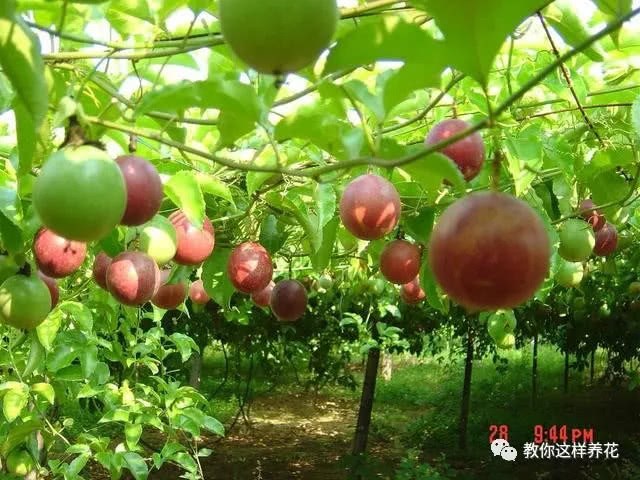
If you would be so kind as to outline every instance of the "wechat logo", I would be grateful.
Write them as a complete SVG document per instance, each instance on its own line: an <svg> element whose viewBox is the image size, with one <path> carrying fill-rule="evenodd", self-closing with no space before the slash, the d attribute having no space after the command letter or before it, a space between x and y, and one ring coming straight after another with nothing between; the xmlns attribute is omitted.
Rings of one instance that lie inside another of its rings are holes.
<svg viewBox="0 0 640 480"><path fill-rule="evenodd" d="M509 461L515 461L517 454L517 450L509 445L508 441L503 439L497 439L492 442L490 447L492 452L494 456L501 456L504 460Z"/></svg>

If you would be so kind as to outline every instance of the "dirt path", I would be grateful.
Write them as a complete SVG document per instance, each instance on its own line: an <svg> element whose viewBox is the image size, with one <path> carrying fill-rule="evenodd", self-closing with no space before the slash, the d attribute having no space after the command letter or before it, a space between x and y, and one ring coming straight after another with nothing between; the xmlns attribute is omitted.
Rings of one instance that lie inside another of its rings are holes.
<svg viewBox="0 0 640 480"><path fill-rule="evenodd" d="M255 400L251 406L251 423L248 427L241 420L232 432L220 442L210 441L205 446L215 451L211 456L202 460L202 466L207 480L287 480L293 479L316 480L344 480L346 476L346 464L342 457L349 453L356 418L357 406L354 401L309 394L279 394ZM370 454L390 471L398 456L390 445L374 439L370 446ZM149 476L151 480L174 480L180 476L177 469L168 467ZM381 474L369 478L386 478Z"/></svg>

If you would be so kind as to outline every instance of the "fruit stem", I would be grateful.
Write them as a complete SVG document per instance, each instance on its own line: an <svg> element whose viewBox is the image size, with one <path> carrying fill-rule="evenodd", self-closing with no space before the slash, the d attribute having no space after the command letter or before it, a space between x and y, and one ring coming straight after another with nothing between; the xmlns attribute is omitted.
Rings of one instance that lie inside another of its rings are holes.
<svg viewBox="0 0 640 480"><path fill-rule="evenodd" d="M491 170L491 182L490 186L491 190L495 191L499 190L500 177L501 173L501 165L504 158L504 155L500 147L496 142L494 149L494 153L492 161Z"/></svg>
<svg viewBox="0 0 640 480"><path fill-rule="evenodd" d="M31 265L27 262L25 262L20 268L17 273L20 275L27 276L27 277L31 276Z"/></svg>
<svg viewBox="0 0 640 480"><path fill-rule="evenodd" d="M131 134L129 138L129 140L128 149L129 153L135 153L137 150L137 145L138 139L137 135L133 134Z"/></svg>
<svg viewBox="0 0 640 480"><path fill-rule="evenodd" d="M65 133L65 138L63 142L60 146L60 149L69 146L76 147L84 145L90 145L100 149L106 151L105 145L102 142L87 140L84 128L80 123L76 115L69 116L69 121Z"/></svg>

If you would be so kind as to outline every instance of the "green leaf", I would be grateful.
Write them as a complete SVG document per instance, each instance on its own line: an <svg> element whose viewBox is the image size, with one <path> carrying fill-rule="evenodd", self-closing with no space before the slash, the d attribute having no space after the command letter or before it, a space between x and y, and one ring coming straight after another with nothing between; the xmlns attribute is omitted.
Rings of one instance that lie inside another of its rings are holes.
<svg viewBox="0 0 640 480"><path fill-rule="evenodd" d="M585 42L591 35L575 12L575 3L570 0L556 0L544 11L544 16L552 27L563 39L567 44L575 48ZM582 52L595 62L600 62L604 59L601 48L594 44Z"/></svg>
<svg viewBox="0 0 640 480"><path fill-rule="evenodd" d="M29 351L29 356L22 377L27 379L38 367L41 371L44 366L45 353L45 349L41 344L38 338L36 333L32 331L29 334L31 338L30 346Z"/></svg>
<svg viewBox="0 0 640 480"><path fill-rule="evenodd" d="M629 192L630 186L623 177L618 174L614 169L610 169L596 174L588 184L589 188L592 193L592 198L596 205L603 205L609 203L616 203L621 201ZM613 219L616 213L622 206L618 204L601 210L609 219Z"/></svg>
<svg viewBox="0 0 640 480"><path fill-rule="evenodd" d="M355 80L350 80L343 85L344 89L348 92L350 97L353 98L367 107L374 115L377 122L379 123L385 119L385 109L381 99L377 96L371 93L365 84L360 80L353 79Z"/></svg>
<svg viewBox="0 0 640 480"><path fill-rule="evenodd" d="M406 99L410 93L416 90L426 88L434 88L439 86L443 66L430 62L424 63L416 61L412 61L407 63L402 67L397 70L387 79L384 89L384 108L388 113L394 107Z"/></svg>
<svg viewBox="0 0 640 480"><path fill-rule="evenodd" d="M420 284L425 293L428 303L434 308L442 312L445 312L445 307L438 293L436 282L430 267L427 255L424 255L423 262L420 271Z"/></svg>
<svg viewBox="0 0 640 480"><path fill-rule="evenodd" d="M95 345L87 345L82 351L80 355L80 360L82 369L82 373L85 378L90 378L95 371L98 364L98 347Z"/></svg>
<svg viewBox="0 0 640 480"><path fill-rule="evenodd" d="M111 26L115 30L124 37L128 37L129 35L141 33L143 25L140 20L150 23L149 24L153 23L153 17L151 12L149 3L145 0L111 0L108 10L106 9L105 15Z"/></svg>
<svg viewBox="0 0 640 480"><path fill-rule="evenodd" d="M314 191L314 203L318 219L318 227L321 229L330 221L335 218L336 202L336 194L335 189L332 184L322 183L318 183Z"/></svg>
<svg viewBox="0 0 640 480"><path fill-rule="evenodd" d="M12 422L19 417L22 411L26 406L28 402L28 389L26 385L22 384L7 391L3 397L3 412L6 419L10 424Z"/></svg>
<svg viewBox="0 0 640 480"><path fill-rule="evenodd" d="M270 214L263 218L261 223L259 241L267 250L272 255L278 252L281 249L288 237L283 225L274 215Z"/></svg>
<svg viewBox="0 0 640 480"><path fill-rule="evenodd" d="M22 230L18 227L4 213L0 213L0 236L4 247L10 254L14 255L23 251L24 245Z"/></svg>
<svg viewBox="0 0 640 480"><path fill-rule="evenodd" d="M44 119L48 108L48 90L45 79L44 63L40 53L41 49L37 36L28 28L20 16L14 13L14 1L0 2L0 65L4 73L8 77L19 100L14 105L20 130L18 137L21 144L19 148L21 154L19 171L23 173L29 171L32 159L29 153L33 154L37 131Z"/></svg>
<svg viewBox="0 0 640 480"><path fill-rule="evenodd" d="M324 75L334 72L384 60L413 61L425 65L430 65L430 71L437 75L444 69L444 53L442 43L433 39L428 32L415 23L409 23L403 20L398 16L381 16L380 20L360 26L338 39L335 45L330 51L325 66Z"/></svg>
<svg viewBox="0 0 640 480"><path fill-rule="evenodd" d="M136 110L137 116L153 110L171 113L180 113L189 108L212 108L236 113L239 117L254 121L259 119L261 107L255 91L251 86L235 80L211 79L204 81L192 82L186 81L166 86L146 94Z"/></svg>
<svg viewBox="0 0 640 480"><path fill-rule="evenodd" d="M58 343L52 352L47 356L47 368L52 372L56 372L71 365L72 362L78 357L79 353L75 348L66 343Z"/></svg>
<svg viewBox="0 0 640 480"><path fill-rule="evenodd" d="M91 310L85 305L79 302L65 301L58 306L58 309L68 315L74 324L78 326L81 331L90 332L93 330L93 316Z"/></svg>
<svg viewBox="0 0 640 480"><path fill-rule="evenodd" d="M135 480L146 480L149 473L147 465L144 459L138 454L134 452L127 452L123 454L124 463L126 467L132 474Z"/></svg>
<svg viewBox="0 0 640 480"><path fill-rule="evenodd" d="M183 211L191 223L198 228L202 228L205 214L205 203L200 184L192 172L186 171L181 171L171 177L171 178L164 186L165 193L174 204Z"/></svg>
<svg viewBox="0 0 640 480"><path fill-rule="evenodd" d="M18 175L21 176L30 172L36 150L37 140L37 127L31 114L20 97L16 97L13 102L13 107L16 123L16 129L18 145L18 154L19 162Z"/></svg>
<svg viewBox="0 0 640 480"><path fill-rule="evenodd" d="M528 191L532 183L537 177L535 172L542 168L543 164L543 149L540 140L542 133L540 126L535 124L531 124L515 135L507 138L506 144L508 148L507 162L509 171L513 178L515 186L516 196L521 196Z"/></svg>
<svg viewBox="0 0 640 480"><path fill-rule="evenodd" d="M224 436L225 430L223 425L216 419L210 416L206 415L204 419L203 427L211 432L216 434L220 436Z"/></svg>
<svg viewBox="0 0 640 480"><path fill-rule="evenodd" d="M36 329L37 337L40 343L46 351L50 351L62 323L62 312L58 309L54 309Z"/></svg>
<svg viewBox="0 0 640 480"><path fill-rule="evenodd" d="M329 266L333 252L337 235L338 228L340 224L340 217L335 217L326 224L322 230L322 242L319 249L315 253L310 256L314 268L318 270L324 270Z"/></svg>
<svg viewBox="0 0 640 480"><path fill-rule="evenodd" d="M404 224L405 230L409 233L414 240L421 243L426 244L430 237L433 228L435 215L432 207L426 207L419 211L417 215L406 217Z"/></svg>
<svg viewBox="0 0 640 480"><path fill-rule="evenodd" d="M65 479L71 479L76 478L82 470L86 465L91 455L87 453L82 454L77 456L68 466L65 471Z"/></svg>
<svg viewBox="0 0 640 480"><path fill-rule="evenodd" d="M42 424L41 420L32 418L18 425L12 425L5 436L0 446L0 455L6 458L9 452L19 445L27 441L29 435L41 428Z"/></svg>
<svg viewBox="0 0 640 480"><path fill-rule="evenodd" d="M141 437L143 428L141 424L127 424L124 428L125 439L128 447L131 451L136 448Z"/></svg>
<svg viewBox="0 0 640 480"><path fill-rule="evenodd" d="M250 196L263 186L263 184L273 177L276 174L267 172L249 171L246 176L246 181L247 191ZM252 163L257 166L262 167L277 167L278 165L276 156L274 150L269 145L259 153Z"/></svg>
<svg viewBox="0 0 640 480"><path fill-rule="evenodd" d="M197 345L194 340L190 337L184 334L176 332L172 334L169 338L173 341L177 348L181 356L181 359L183 363L187 362L191 356L192 352L199 350Z"/></svg>
<svg viewBox="0 0 640 480"><path fill-rule="evenodd" d="M202 277L203 284L206 291L211 298L222 307L228 307L231 297L235 290L228 277L227 273L227 265L231 250L223 248L216 248L212 254L205 262L203 266Z"/></svg>
<svg viewBox="0 0 640 480"><path fill-rule="evenodd" d="M466 183L461 172L455 163L448 157L439 153L433 153L401 167L400 168L409 174L413 180L419 183L426 192L437 190L444 179L454 186L458 191L463 192L466 187Z"/></svg>
<svg viewBox="0 0 640 480"><path fill-rule="evenodd" d="M235 207L235 203L229 186L221 181L215 178L211 174L197 173L196 176L198 182L203 193L209 194L213 196L221 198L227 201Z"/></svg>
<svg viewBox="0 0 640 480"><path fill-rule="evenodd" d="M450 0L425 0L426 9L434 18L438 27L445 37L445 46L451 65L486 86L492 64L506 38L527 18L549 3L549 0L485 0L481 2L474 0L458 0L453 8Z"/></svg>
<svg viewBox="0 0 640 480"><path fill-rule="evenodd" d="M55 393L54 389L52 385L48 383L36 383L31 386L31 391L37 395L41 396L45 399L51 404L54 404L55 397Z"/></svg>

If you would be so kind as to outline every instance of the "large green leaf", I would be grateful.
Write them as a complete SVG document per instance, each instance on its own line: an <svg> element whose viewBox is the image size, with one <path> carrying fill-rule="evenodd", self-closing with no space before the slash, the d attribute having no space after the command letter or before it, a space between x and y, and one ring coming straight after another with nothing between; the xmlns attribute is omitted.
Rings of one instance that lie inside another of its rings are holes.
<svg viewBox="0 0 640 480"><path fill-rule="evenodd" d="M37 134L38 130L44 119L48 108L48 90L45 79L44 70L44 63L40 53L40 45L37 38L14 11L15 1L9 0L0 3L0 66L11 82L17 97L13 104L16 117L18 132L20 163L19 173L23 174L30 170L35 149Z"/></svg>
<svg viewBox="0 0 640 480"><path fill-rule="evenodd" d="M189 171L181 171L174 175L164 186L164 191L174 204L183 211L191 223L198 228L202 228L205 214L205 203L204 198L200 184L193 173Z"/></svg>
<svg viewBox="0 0 640 480"><path fill-rule="evenodd" d="M433 228L435 215L432 207L426 207L419 211L417 215L406 216L404 222L404 226L407 231L415 241L425 244L428 242Z"/></svg>
<svg viewBox="0 0 640 480"><path fill-rule="evenodd" d="M228 307L231 297L234 292L234 288L229 279L227 272L227 265L231 250L223 248L216 248L211 256L205 262L203 266L202 277L203 284L206 291L211 298L222 307Z"/></svg>
<svg viewBox="0 0 640 480"><path fill-rule="evenodd" d="M334 249L338 228L340 224L340 217L333 217L322 229L322 242L318 250L311 255L311 261L315 269L320 270L324 270L329 266Z"/></svg>
<svg viewBox="0 0 640 480"><path fill-rule="evenodd" d="M442 183L445 179L461 192L466 188L466 183L461 172L455 163L448 157L439 153L432 153L413 162L399 167L409 174L413 180L417 182L428 192L434 192Z"/></svg>
<svg viewBox="0 0 640 480"><path fill-rule="evenodd" d="M580 19L575 12L575 3L570 0L556 0L545 10L544 15L549 23L563 39L569 45L575 48L581 44L590 37L590 34ZM602 50L596 43L583 51L593 61L599 62L604 59Z"/></svg>
<svg viewBox="0 0 640 480"><path fill-rule="evenodd" d="M452 66L472 77L483 85L487 83L492 64L506 38L518 27L520 23L550 2L550 0L483 0L459 0L453 5L450 0L424 0L427 11L435 18L437 25L444 35L447 53Z"/></svg>
<svg viewBox="0 0 640 480"><path fill-rule="evenodd" d="M419 63L425 66L430 66L430 73L439 74L444 68L444 52L442 43L433 39L428 32L424 30L414 23L406 22L398 16L383 16L379 20L357 28L340 38L331 50L327 59L324 70L325 74L385 60L392 60Z"/></svg>
<svg viewBox="0 0 640 480"><path fill-rule="evenodd" d="M122 454L126 468L129 469L135 480L146 480L149 474L148 467L143 457L137 453L133 452L126 452Z"/></svg>
<svg viewBox="0 0 640 480"><path fill-rule="evenodd" d="M5 418L9 423L13 422L21 413L28 403L28 390L27 386L23 384L19 384L19 385L9 390L7 390L2 399L3 403L2 407Z"/></svg>
<svg viewBox="0 0 640 480"><path fill-rule="evenodd" d="M249 119L258 120L260 112L260 106L255 90L248 85L236 81L220 79L211 79L197 82L184 81L162 87L146 94L136 109L136 114L140 115L152 110L170 113L181 113L190 108L212 108L222 110L234 111L239 115Z"/></svg>
<svg viewBox="0 0 640 480"><path fill-rule="evenodd" d="M445 306L440 297L435 279L428 260L428 255L424 255L424 259L420 271L420 284L425 293L428 303L434 308L442 312L445 312Z"/></svg>
<svg viewBox="0 0 640 480"><path fill-rule="evenodd" d="M269 253L273 255L279 251L285 243L288 236L284 228L284 226L273 214L265 216L261 223L259 240L261 245L265 247Z"/></svg>

